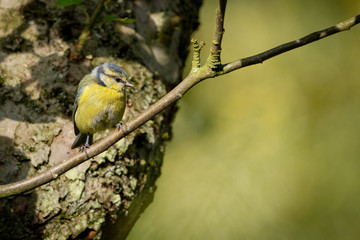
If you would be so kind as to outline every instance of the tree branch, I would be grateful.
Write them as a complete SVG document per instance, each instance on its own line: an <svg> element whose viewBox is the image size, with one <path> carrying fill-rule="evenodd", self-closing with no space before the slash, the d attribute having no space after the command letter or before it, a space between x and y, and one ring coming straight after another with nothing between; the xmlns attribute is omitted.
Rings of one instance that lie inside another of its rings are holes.
<svg viewBox="0 0 360 240"><path fill-rule="evenodd" d="M202 41L199 44L198 41L196 39L192 39L191 42L193 45L193 54L192 67L192 71L195 72L199 69L200 69L201 65L200 60L200 53L202 48L204 47L205 43L206 42Z"/></svg>
<svg viewBox="0 0 360 240"><path fill-rule="evenodd" d="M196 58L200 56L195 53L193 61L197 71L191 71L187 77L178 85L162 98L124 125L124 131L114 131L108 136L100 140L91 146L87 151L89 158L93 157L103 152L119 140L133 131L156 115L179 99L191 88L202 80L219 76L244 67L260 63L268 59L283 53L318 40L326 37L349 29L360 22L360 15L342 22L332 27L313 33L294 41L284 44L259 54L222 65L220 64L220 69L211 67L208 63L202 67L198 66L198 61ZM88 159L85 153L77 153L64 160L57 165L35 176L13 183L0 186L0 198L22 193L33 189L51 181L72 168L84 162ZM215 57L220 61L221 40L223 32L223 26L217 26L214 39L218 44L212 44L212 52L208 58ZM220 12L225 11L226 1L220 0ZM223 24L223 20L224 14L217 14L217 23ZM199 51L194 43L194 52Z"/></svg>
<svg viewBox="0 0 360 240"><path fill-rule="evenodd" d="M360 23L360 14L356 16L342 22L334 26L312 33L301 38L278 46L256 55L255 55L232 62L223 65L223 73L225 74L238 69L248 66L264 62L266 60L276 56L283 53L305 45L332 35L346 30L350 30L355 25Z"/></svg>
<svg viewBox="0 0 360 240"><path fill-rule="evenodd" d="M105 5L106 0L100 0L93 14L90 19L86 12L85 10L85 12L87 16L88 22L87 24L80 35L77 42L74 47L71 58L76 59L80 57L82 49L85 42L89 37L91 33L91 32L95 26L95 23L104 8L104 3Z"/></svg>
<svg viewBox="0 0 360 240"><path fill-rule="evenodd" d="M223 28L224 22L225 12L227 1L228 0L219 0L219 7L217 8L216 15L216 28L208 60L208 66L212 69L217 70L221 69L221 56L220 58L221 52L221 45L224 32L224 26Z"/></svg>

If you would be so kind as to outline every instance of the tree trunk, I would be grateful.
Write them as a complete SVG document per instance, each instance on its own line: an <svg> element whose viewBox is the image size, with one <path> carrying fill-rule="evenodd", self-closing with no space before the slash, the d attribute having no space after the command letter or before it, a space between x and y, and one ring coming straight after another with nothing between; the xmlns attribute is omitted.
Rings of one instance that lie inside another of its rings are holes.
<svg viewBox="0 0 360 240"><path fill-rule="evenodd" d="M128 103L124 118L125 122L138 114L162 96L181 80L184 63L188 53L189 38L198 25L198 12L202 1L158 0L112 1L102 14L101 19L107 15L135 18L135 23L108 22L96 27L83 48L84 59L76 62L69 60L69 51L87 22L80 6L62 7L55 7L55 1L1 1L0 8L0 184L11 183L34 175L58 163L77 150L70 151L70 147L75 137L71 120L72 107L78 82L96 66L108 61L122 65L131 77L130 81L136 86L128 91ZM125 238L135 222L151 201L156 188L155 183L160 174L166 141L171 140L171 125L176 109L173 105L103 153L60 176L55 180L28 193L0 200L0 239L100 239L103 233L106 239L118 239ZM90 14L94 11L97 1L84 1L82 6ZM95 134L95 140L103 137L107 133Z"/></svg>

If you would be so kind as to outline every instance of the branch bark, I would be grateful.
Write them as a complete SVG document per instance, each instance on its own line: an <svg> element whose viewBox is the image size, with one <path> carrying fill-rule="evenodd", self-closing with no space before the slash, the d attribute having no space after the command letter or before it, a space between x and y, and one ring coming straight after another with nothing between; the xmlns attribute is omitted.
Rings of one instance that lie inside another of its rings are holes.
<svg viewBox="0 0 360 240"><path fill-rule="evenodd" d="M0 186L0 197L6 197L26 192L51 181L70 169L103 152L122 138L130 133L178 100L191 88L201 81L207 79L223 75L238 69L260 63L266 60L286 52L343 31L349 30L354 26L360 23L360 14L334 26L312 33L301 38L281 45L256 55L237 60L223 65L219 69L207 64L197 69L197 71L191 71L189 75L179 84L167 94L147 109L124 125L125 131L114 131L108 136L97 142L88 149L87 153L89 158L83 153L78 153L64 160L59 164L37 175L27 179L13 183ZM224 14L220 13L225 10L226 1L220 1L220 12L217 16L217 23L220 25L216 27L216 31L214 39L221 44L221 40L223 31L223 26ZM213 50L209 58L212 56L220 59L221 45L213 43L212 48Z"/></svg>
<svg viewBox="0 0 360 240"><path fill-rule="evenodd" d="M214 70L221 69L221 45L224 32L224 22L225 12L227 1L228 0L220 0L219 3L219 7L217 8L216 15L216 29L214 35L212 44L209 58L208 63L209 67Z"/></svg>

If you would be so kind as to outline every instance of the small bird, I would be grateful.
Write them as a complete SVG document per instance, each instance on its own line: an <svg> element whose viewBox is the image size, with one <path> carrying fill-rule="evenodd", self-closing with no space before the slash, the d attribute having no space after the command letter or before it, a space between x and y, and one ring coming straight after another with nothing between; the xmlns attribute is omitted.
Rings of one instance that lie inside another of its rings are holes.
<svg viewBox="0 0 360 240"><path fill-rule="evenodd" d="M93 134L100 131L113 127L117 127L122 129L121 122L126 106L126 95L124 91L125 87L131 87L134 85L127 81L128 76L126 72L121 66L107 62L91 70L91 74L86 75L80 82L78 88L74 104L72 116L76 138L71 147L73 149L82 146L80 150L86 153L86 149L93 143Z"/></svg>

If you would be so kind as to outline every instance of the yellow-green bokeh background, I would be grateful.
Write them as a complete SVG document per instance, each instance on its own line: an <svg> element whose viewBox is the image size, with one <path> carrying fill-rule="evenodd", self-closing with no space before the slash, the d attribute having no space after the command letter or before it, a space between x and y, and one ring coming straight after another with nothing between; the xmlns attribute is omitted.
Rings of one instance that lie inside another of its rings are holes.
<svg viewBox="0 0 360 240"><path fill-rule="evenodd" d="M136 224L128 239L360 239L360 25L349 31L338 34L284 54L269 60L260 65L245 68L221 77L207 80L189 91L179 103L180 108L174 124L174 139L169 143L154 200ZM360 9L360 0L296 0L288 1L230 0L227 7L222 60L226 62L255 54L320 29L325 28L358 14ZM200 13L201 26L195 37L210 44L213 35L216 0L205 0Z"/></svg>

